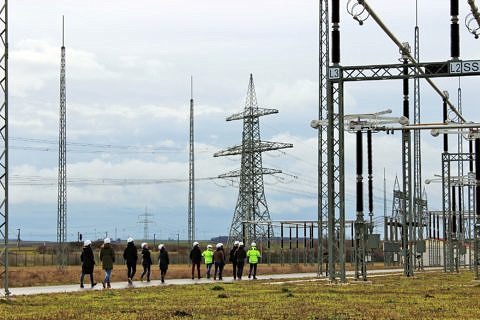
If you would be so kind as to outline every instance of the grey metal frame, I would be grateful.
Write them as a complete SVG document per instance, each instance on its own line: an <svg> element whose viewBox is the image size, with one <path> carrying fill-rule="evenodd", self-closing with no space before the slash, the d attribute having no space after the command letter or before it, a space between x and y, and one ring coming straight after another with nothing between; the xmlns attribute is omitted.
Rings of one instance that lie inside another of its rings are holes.
<svg viewBox="0 0 480 320"><path fill-rule="evenodd" d="M0 116L0 135L3 143L0 155L0 198L0 228L0 278L3 278L5 296L10 296L9 284L8 247L9 243L8 239L9 235L8 226L9 219L8 198L8 109L8 1L4 0L0 8L0 38L3 49L1 53L0 64L0 84L3 101L1 101Z"/></svg>
<svg viewBox="0 0 480 320"><path fill-rule="evenodd" d="M323 274L323 261L324 253L327 253L326 242L328 234L328 230L326 222L328 221L328 175L329 177L327 156L328 146L328 127L322 126L318 131L318 224L320 226L318 236L319 240L318 269L318 275ZM324 120L328 119L328 105L327 100L328 96L327 87L328 72L329 52L330 48L329 41L329 12L328 8L329 0L320 0L319 3L319 84L319 119Z"/></svg>
<svg viewBox="0 0 480 320"><path fill-rule="evenodd" d="M64 29L63 20L62 22L62 36L61 59L60 82L60 107L59 130L59 150L58 173L58 187L57 210L57 260L58 266L63 269L66 265L66 259L65 255L66 249L67 219L67 182L66 178L67 174L66 161L67 157L66 142L66 79L65 60Z"/></svg>
<svg viewBox="0 0 480 320"><path fill-rule="evenodd" d="M189 139L189 185L188 208L188 242L190 243L195 240L195 179L195 175L194 168L195 170L194 159L194 111L193 88L193 79L191 79L191 88L190 111L190 116Z"/></svg>

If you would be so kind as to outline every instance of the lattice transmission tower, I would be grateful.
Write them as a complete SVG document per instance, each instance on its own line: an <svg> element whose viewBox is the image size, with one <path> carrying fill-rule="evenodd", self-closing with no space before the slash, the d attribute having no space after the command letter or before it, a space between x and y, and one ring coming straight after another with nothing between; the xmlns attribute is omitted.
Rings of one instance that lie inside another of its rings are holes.
<svg viewBox="0 0 480 320"><path fill-rule="evenodd" d="M7 8L8 0L0 1L0 39L2 48L0 52L0 106L0 136L1 142L0 149L0 242L0 278L3 278L5 296L9 297L8 258L8 12Z"/></svg>
<svg viewBox="0 0 480 320"><path fill-rule="evenodd" d="M154 222L151 218L155 217L154 216L153 214L149 213L148 214L147 206L145 209L145 213L138 216L140 220L138 222L139 224L143 224L144 232L143 236L143 240L146 241L149 239L149 224L153 224Z"/></svg>
<svg viewBox="0 0 480 320"><path fill-rule="evenodd" d="M62 36L61 59L60 82L60 107L59 130L59 150L58 173L58 187L57 210L57 243L58 247L57 256L57 262L59 267L62 268L66 265L66 242L67 220L67 206L66 157L66 77L65 62L64 27L64 17L62 17Z"/></svg>
<svg viewBox="0 0 480 320"><path fill-rule="evenodd" d="M264 191L263 175L270 174L281 173L281 170L264 168L262 164L262 152L293 147L293 144L275 142L261 141L260 136L260 128L259 117L272 114L278 113L278 110L274 109L259 108L258 106L252 74L251 73L247 92L247 96L244 111L234 114L226 119L228 121L239 120L243 119L242 144L215 153L213 157L236 155L241 155L241 166L240 170L236 170L220 175L220 178L240 177L239 194L230 229L228 243L230 244L232 241L242 239L247 242L251 240L260 240L273 235L270 223L271 222L270 215Z"/></svg>

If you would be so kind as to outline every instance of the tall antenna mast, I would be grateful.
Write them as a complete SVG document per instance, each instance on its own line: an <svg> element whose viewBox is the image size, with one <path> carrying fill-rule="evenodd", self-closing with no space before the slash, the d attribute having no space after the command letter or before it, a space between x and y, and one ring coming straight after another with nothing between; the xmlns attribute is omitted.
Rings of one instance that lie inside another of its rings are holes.
<svg viewBox="0 0 480 320"><path fill-rule="evenodd" d="M0 269L0 278L3 278L5 294L7 298L10 294L9 289L8 266L8 166L8 78L8 19L7 0L4 0L0 2L0 45L2 45L2 49L0 52L0 103L0 135L2 143L0 153Z"/></svg>
<svg viewBox="0 0 480 320"><path fill-rule="evenodd" d="M195 194L194 181L195 177L194 172L194 111L193 88L193 78L191 75L191 87L190 110L190 125L189 156L189 183L188 216L188 240L190 243L195 240L195 209L194 194Z"/></svg>
<svg viewBox="0 0 480 320"><path fill-rule="evenodd" d="M67 196L66 173L66 82L65 59L64 30L64 18L62 15L62 36L61 59L60 82L60 108L59 131L59 151L58 174L58 191L57 214L57 243L58 247L57 256L57 262L60 269L64 268L66 264L66 241L67 219Z"/></svg>

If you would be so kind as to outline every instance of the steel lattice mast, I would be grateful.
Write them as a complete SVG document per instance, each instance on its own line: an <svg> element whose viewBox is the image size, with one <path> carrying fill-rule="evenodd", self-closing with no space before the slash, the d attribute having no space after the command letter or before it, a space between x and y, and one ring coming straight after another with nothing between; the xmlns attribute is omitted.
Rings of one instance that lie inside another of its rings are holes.
<svg viewBox="0 0 480 320"><path fill-rule="evenodd" d="M60 108L59 131L59 151L58 174L58 191L57 214L57 244L58 246L57 259L58 267L63 268L66 264L66 256L65 258L66 244L67 216L67 195L66 172L66 82L65 59L64 30L64 20L62 16L62 36L61 59L60 84Z"/></svg>
<svg viewBox="0 0 480 320"><path fill-rule="evenodd" d="M416 257L420 256L422 258L418 259L418 269L423 269L423 253L425 252L425 246L423 230L426 205L426 201L422 197L422 187L421 140L421 131L416 129L413 133L414 157L413 173L414 183L413 189L414 213L414 221L415 229L413 242L416 242L414 256ZM413 98L414 112L414 124L421 124L421 96L420 79L417 77L413 79L414 85L414 94ZM418 1L416 1L416 23L414 31L414 57L416 61L420 61L420 39L418 21ZM418 75L418 70L415 71Z"/></svg>
<svg viewBox="0 0 480 320"><path fill-rule="evenodd" d="M195 193L194 182L195 177L194 172L194 111L193 88L193 78L191 78L191 88L190 111L190 131L189 150L189 183L188 216L188 239L189 243L195 240L195 206L194 197Z"/></svg>
<svg viewBox="0 0 480 320"><path fill-rule="evenodd" d="M243 239L247 241L266 238L268 235L272 236L270 213L269 212L264 191L263 175L268 174L281 173L280 170L264 168L262 164L262 152L293 147L293 145L287 143L269 142L261 141L260 136L260 130L259 117L266 115L278 113L277 109L269 109L259 108L257 102L252 74L250 74L250 79L247 93L247 97L244 111L233 115L227 118L227 121L238 120L243 119L242 145L232 147L214 154L215 157L233 155L241 155L241 169L218 176L223 178L230 177L240 177L239 194L229 234L229 244L234 240Z"/></svg>
<svg viewBox="0 0 480 320"><path fill-rule="evenodd" d="M0 195L1 199L0 208L0 258L0 278L3 278L5 296L9 296L8 257L8 1L4 0L0 10L0 37L3 48L0 60L0 85L3 95L3 102L1 102L0 117L0 133L3 144L0 156Z"/></svg>
<svg viewBox="0 0 480 320"><path fill-rule="evenodd" d="M327 251L324 240L327 236L328 232L327 226L328 216L328 181L327 148L328 143L327 136L328 126L322 126L318 131L318 206L319 244L317 261L319 274L324 273L322 259ZM329 57L329 23L328 6L329 0L320 0L319 21L319 44L320 42L319 51L319 119L324 120L328 119L327 93L327 80Z"/></svg>

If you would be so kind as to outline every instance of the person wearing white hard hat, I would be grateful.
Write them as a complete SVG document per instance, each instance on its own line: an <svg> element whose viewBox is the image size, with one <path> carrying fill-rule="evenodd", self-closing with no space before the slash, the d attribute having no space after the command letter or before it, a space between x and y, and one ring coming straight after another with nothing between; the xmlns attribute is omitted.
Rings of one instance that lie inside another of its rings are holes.
<svg viewBox="0 0 480 320"><path fill-rule="evenodd" d="M257 269L257 265L259 261L259 258L261 258L261 254L259 250L256 247L256 243L252 241L250 249L247 252L247 256L250 266L250 268L248 278L250 279L252 275L252 270L253 272L253 279L257 279L256 277Z"/></svg>
<svg viewBox="0 0 480 320"><path fill-rule="evenodd" d="M193 244L193 247L191 251L189 256L191 260L192 264L192 271L191 269L192 280L194 279L195 269L196 267L197 271L197 275L199 280L201 278L200 273L200 265L202 258L202 253L198 242L195 241Z"/></svg>
<svg viewBox="0 0 480 320"><path fill-rule="evenodd" d="M202 256L204 257L204 262L206 266L206 275L207 279L209 279L211 274L211 270L213 263L213 257L214 253L212 247L212 245L208 244L206 250L202 252Z"/></svg>
<svg viewBox="0 0 480 320"><path fill-rule="evenodd" d="M239 242L239 246L235 254L236 264L237 262L237 280L241 280L243 273L244 266L246 257L246 253L243 242Z"/></svg>
<svg viewBox="0 0 480 320"><path fill-rule="evenodd" d="M127 277L128 285L131 286L133 285L133 278L136 272L136 265L138 260L138 256L137 249L134 243L134 239L130 237L127 240L127 246L124 251L123 256L127 266Z"/></svg>
<svg viewBox="0 0 480 320"><path fill-rule="evenodd" d="M115 253L110 243L110 238L105 238L104 243L101 248L100 253L100 259L102 262L102 268L104 269L105 273L105 277L103 281L102 282L103 288L111 288L110 281L111 274L113 269L113 265L115 261Z"/></svg>
<svg viewBox="0 0 480 320"><path fill-rule="evenodd" d="M146 282L150 282L151 268L152 262L150 250L148 246L148 243L142 243L141 248L142 246L142 253L141 251L142 257L142 263L143 271L141 275L141 280L143 283L143 278L146 274L147 278Z"/></svg>
<svg viewBox="0 0 480 320"><path fill-rule="evenodd" d="M158 259L160 271L161 278L161 282L164 283L165 281L165 277L168 269L169 263L169 258L168 253L163 243L158 246L159 250L159 259Z"/></svg>
<svg viewBox="0 0 480 320"><path fill-rule="evenodd" d="M214 274L214 280L216 280L217 276L217 271L218 273L218 279L222 281L222 276L225 263L225 255L222 242L216 245L216 249L213 256L214 260L215 269Z"/></svg>
<svg viewBox="0 0 480 320"><path fill-rule="evenodd" d="M91 288L95 287L96 283L95 284L93 274L95 262L94 259L94 255L91 246L91 241L87 239L84 243L84 247L82 248L82 252L80 258L80 259L82 263L82 270L80 280L80 287L84 289L84 276L89 273L90 278Z"/></svg>
<svg viewBox="0 0 480 320"><path fill-rule="evenodd" d="M234 241L233 247L230 251L229 258L229 260L232 264L232 271L234 279L235 280L236 280L237 270L237 263L235 255L237 250L238 250L239 245L239 241Z"/></svg>

